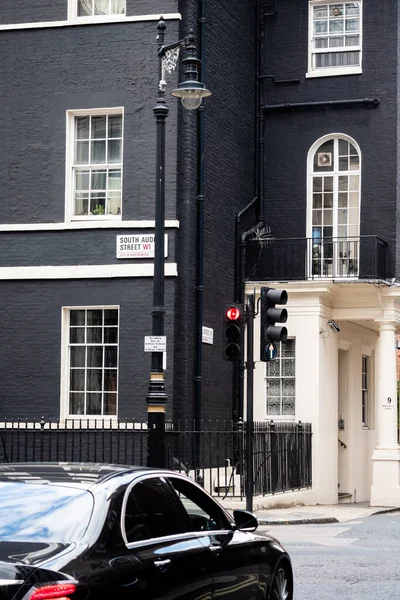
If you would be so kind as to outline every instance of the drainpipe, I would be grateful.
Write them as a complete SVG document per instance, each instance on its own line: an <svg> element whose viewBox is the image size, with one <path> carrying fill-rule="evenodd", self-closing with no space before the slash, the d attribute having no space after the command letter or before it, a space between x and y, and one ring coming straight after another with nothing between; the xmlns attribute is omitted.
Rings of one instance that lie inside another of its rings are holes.
<svg viewBox="0 0 400 600"><path fill-rule="evenodd" d="M254 151L254 198L236 215L235 226L235 245L236 249L235 272L235 286L236 302L244 304L245 298L246 240L259 228L264 227L263 195L264 191L263 181L264 169L264 114L262 100L263 93L261 87L263 83L261 75L264 64L263 54L264 50L264 7L261 11L261 0L257 0L256 13L255 36L256 44L255 67L256 74L255 83L255 128ZM243 420L244 398L244 373L245 369L244 342L244 331L241 343L241 354L238 366L233 372L233 399L232 414L233 422L236 423L239 419ZM255 205L258 214L257 225L240 235L241 218Z"/></svg>
<svg viewBox="0 0 400 600"><path fill-rule="evenodd" d="M205 179L204 174L204 103L203 101L198 110L198 181L197 208L196 247L196 350L194 383L195 389L195 431L199 432L201 428L202 408L202 335L203 319L204 297L204 183ZM206 0L201 0L200 6L199 29L199 42L201 66L200 80L204 83L206 79L205 58L205 46ZM196 480L201 484L201 477L199 469L200 460L199 451L199 440L197 440L195 457L196 467Z"/></svg>
<svg viewBox="0 0 400 600"><path fill-rule="evenodd" d="M321 108L346 108L356 106L364 106L367 108L376 108L380 105L380 100L376 98L360 98L356 99L351 99L327 101L302 102L300 103L287 103L271 105L263 105L263 112L293 110Z"/></svg>
<svg viewBox="0 0 400 600"><path fill-rule="evenodd" d="M258 9L257 18L258 39L256 38L257 47L258 71L257 78L259 82L258 89L257 105L258 123L259 135L257 152L258 154L258 159L256 164L258 181L257 193L259 198L258 213L258 221L264 222L264 166L265 156L264 123L264 107L265 103L264 96L264 80L261 76L264 72L264 52L265 54L264 41L265 19L264 10L261 14ZM276 4L274 8L276 13Z"/></svg>

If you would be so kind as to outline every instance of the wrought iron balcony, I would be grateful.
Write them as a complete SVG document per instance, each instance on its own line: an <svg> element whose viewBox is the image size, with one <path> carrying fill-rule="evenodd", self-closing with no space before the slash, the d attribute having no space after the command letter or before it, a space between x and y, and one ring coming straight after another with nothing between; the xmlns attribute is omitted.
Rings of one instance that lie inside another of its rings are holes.
<svg viewBox="0 0 400 600"><path fill-rule="evenodd" d="M363 236L343 238L271 238L264 240L252 240L248 242L246 253L246 281L299 281L321 279L340 279L385 280L387 276L386 260L387 252L387 244L377 236Z"/></svg>

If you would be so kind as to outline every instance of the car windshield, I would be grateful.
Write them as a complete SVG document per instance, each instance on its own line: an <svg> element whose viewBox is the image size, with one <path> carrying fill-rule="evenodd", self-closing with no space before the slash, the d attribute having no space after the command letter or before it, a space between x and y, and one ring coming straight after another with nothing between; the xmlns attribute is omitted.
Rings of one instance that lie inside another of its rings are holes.
<svg viewBox="0 0 400 600"><path fill-rule="evenodd" d="M90 520L94 503L92 494L86 490L82 489L44 484L34 484L18 482L0 482L0 542L7 541L21 541L67 543L80 540L85 532Z"/></svg>

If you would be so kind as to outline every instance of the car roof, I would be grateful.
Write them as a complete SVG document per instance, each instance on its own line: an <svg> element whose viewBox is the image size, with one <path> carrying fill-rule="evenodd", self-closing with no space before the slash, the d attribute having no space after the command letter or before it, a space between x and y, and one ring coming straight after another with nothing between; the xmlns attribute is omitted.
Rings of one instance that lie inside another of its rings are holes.
<svg viewBox="0 0 400 600"><path fill-rule="evenodd" d="M88 488L101 483L114 477L130 473L135 474L142 472L148 472L153 470L145 467L98 463L56 462L46 462L34 463L6 463L0 465L0 482L19 482L35 484L72 484L81 487Z"/></svg>

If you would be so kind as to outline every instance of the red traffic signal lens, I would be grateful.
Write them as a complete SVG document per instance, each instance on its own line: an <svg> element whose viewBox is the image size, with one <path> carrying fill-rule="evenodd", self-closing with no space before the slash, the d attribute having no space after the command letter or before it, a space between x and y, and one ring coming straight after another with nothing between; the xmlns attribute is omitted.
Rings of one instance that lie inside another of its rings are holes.
<svg viewBox="0 0 400 600"><path fill-rule="evenodd" d="M230 321L238 321L241 317L241 312L239 308L235 307L231 307L227 308L225 312L226 319Z"/></svg>

